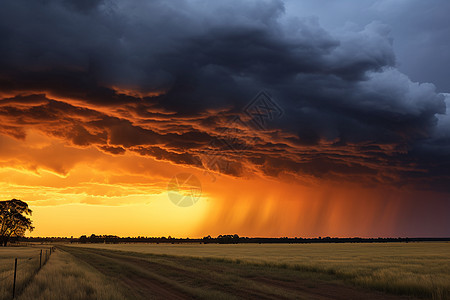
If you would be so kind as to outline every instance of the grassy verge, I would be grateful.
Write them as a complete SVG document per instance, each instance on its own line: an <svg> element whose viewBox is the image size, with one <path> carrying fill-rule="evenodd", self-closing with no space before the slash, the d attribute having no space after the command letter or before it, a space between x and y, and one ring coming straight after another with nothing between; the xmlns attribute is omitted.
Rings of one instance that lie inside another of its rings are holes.
<svg viewBox="0 0 450 300"><path fill-rule="evenodd" d="M12 298L12 293L14 270L14 260L17 258L16 291L16 295L20 294L25 287L32 279L38 271L39 267L39 256L41 249L32 247L8 247L4 248L0 248L0 300Z"/></svg>
<svg viewBox="0 0 450 300"><path fill-rule="evenodd" d="M48 262L34 278L32 282L28 285L17 299L22 300L44 300L48 299L73 300L77 299L81 300L98 299L112 300L115 299L119 300L127 298L124 295L126 291L121 290L107 279L101 274L87 265L75 259L69 254L63 251L57 250Z"/></svg>

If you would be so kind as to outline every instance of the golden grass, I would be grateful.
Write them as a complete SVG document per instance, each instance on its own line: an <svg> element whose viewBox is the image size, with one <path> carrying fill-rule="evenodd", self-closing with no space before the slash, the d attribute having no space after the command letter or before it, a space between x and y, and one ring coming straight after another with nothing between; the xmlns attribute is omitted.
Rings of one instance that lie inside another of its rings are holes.
<svg viewBox="0 0 450 300"><path fill-rule="evenodd" d="M44 300L48 299L73 300L77 299L81 300L98 299L112 300L115 299L119 300L125 299L123 290L120 290L108 280L100 273L88 265L77 260L69 254L58 250L52 254L51 258L48 262L39 272L18 298L18 300Z"/></svg>
<svg viewBox="0 0 450 300"><path fill-rule="evenodd" d="M40 248L26 247L0 247L0 299L11 299L12 295L13 278L14 270L14 259L18 258L17 272L16 277L16 295L19 293L35 274L39 267L39 262Z"/></svg>
<svg viewBox="0 0 450 300"><path fill-rule="evenodd" d="M89 244L80 246L146 253L218 258L223 258L228 260L271 264L282 267L321 272L334 275L351 283L391 293L411 295L439 299L448 299L450 294L450 243L443 242L437 243L399 243L353 244L248 244L226 245L208 244L204 245L194 244Z"/></svg>

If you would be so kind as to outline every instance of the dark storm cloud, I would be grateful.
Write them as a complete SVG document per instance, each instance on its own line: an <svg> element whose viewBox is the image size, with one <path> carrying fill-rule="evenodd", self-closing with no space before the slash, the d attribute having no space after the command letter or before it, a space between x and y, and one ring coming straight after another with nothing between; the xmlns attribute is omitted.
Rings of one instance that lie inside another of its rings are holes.
<svg viewBox="0 0 450 300"><path fill-rule="evenodd" d="M320 19L320 23L328 30L339 32L349 28L361 28L374 20L378 20L392 27L392 35L395 40L394 47L397 58L397 64L400 70L408 75L413 81L426 82L431 82L437 86L437 91L446 92L450 91L450 70L448 66L450 62L450 40L446 37L450 36L450 19L447 14L450 9L450 1L434 0L425 1L419 0L396 1L386 0L361 0L357 1L349 0L334 1L330 0L286 0L286 11L288 15L297 16L316 16Z"/></svg>
<svg viewBox="0 0 450 300"><path fill-rule="evenodd" d="M284 175L360 179L365 176L374 181L402 183L418 180L450 177L445 167L449 159L449 138L443 138L446 106L443 95L436 93L433 85L414 83L397 69L389 26L374 21L360 30L331 33L323 29L315 19L284 18L285 9L283 1L228 1L220 4L207 1L19 1L2 1L0 13L0 77L1 113L5 121L2 125L2 133L24 138L24 127L42 125L41 130L55 136L66 138L78 146L96 145L100 150L117 155L128 150L177 163L209 168L235 176L242 176L249 172L260 172L269 176ZM269 90L284 111L283 117L271 122L265 130L242 128L234 133L236 144L249 144L238 151L211 143L214 138L226 139L223 129L232 117L238 115L260 89ZM212 151L220 152L226 165L209 166L211 161L203 159Z"/></svg>

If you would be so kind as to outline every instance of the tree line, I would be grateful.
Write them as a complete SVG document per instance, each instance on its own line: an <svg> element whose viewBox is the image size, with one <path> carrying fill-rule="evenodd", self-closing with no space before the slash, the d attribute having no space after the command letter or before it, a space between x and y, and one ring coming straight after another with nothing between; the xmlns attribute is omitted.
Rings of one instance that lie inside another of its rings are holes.
<svg viewBox="0 0 450 300"><path fill-rule="evenodd" d="M262 244L300 244L323 243L378 243L401 242L423 242L446 241L450 241L450 238L410 238L406 237L390 238L366 238L354 237L350 238L328 237L305 238L299 237L286 237L272 238L250 237L241 237L237 234L229 235L220 235L216 237L206 236L202 238L187 238L161 237L146 237L142 236L134 237L121 237L114 235L99 235L91 234L90 236L84 235L77 238L71 237L40 237L20 238L21 241L51 243L78 243L82 244L97 243L117 244L120 243L167 243L171 244L186 243L215 244L247 244L251 243Z"/></svg>

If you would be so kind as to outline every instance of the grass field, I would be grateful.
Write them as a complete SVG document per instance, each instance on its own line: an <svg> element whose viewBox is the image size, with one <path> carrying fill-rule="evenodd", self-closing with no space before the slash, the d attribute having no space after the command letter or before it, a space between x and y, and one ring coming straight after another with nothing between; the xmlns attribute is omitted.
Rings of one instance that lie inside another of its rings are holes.
<svg viewBox="0 0 450 300"><path fill-rule="evenodd" d="M64 249L81 261L87 263L107 277L129 289L129 299L274 299L305 299L328 300L332 299L345 300L351 299L384 300L407 299L399 296L389 295L350 285L330 274L285 268L269 264L260 264L240 262L214 258L199 258L148 254L115 250L75 247L64 247Z"/></svg>
<svg viewBox="0 0 450 300"><path fill-rule="evenodd" d="M20 293L24 287L32 278L36 273L39 267L40 255L41 249L47 250L50 248L24 247L8 247L6 248L0 247L0 299L11 299L12 295L12 290L14 271L14 262L15 258L18 258L16 280L16 292Z"/></svg>
<svg viewBox="0 0 450 300"><path fill-rule="evenodd" d="M5 248L0 248L0 299L12 299L12 293L14 262L14 258L18 258L16 289L16 295L15 299L32 300L61 299L116 299L121 300L126 298L123 291L117 288L111 283L100 273L88 265L77 260L68 253L61 251L57 251L53 253L45 264L39 270L39 258L41 249L49 251L49 247L9 247Z"/></svg>
<svg viewBox="0 0 450 300"><path fill-rule="evenodd" d="M52 254L51 258L48 262L36 275L33 280L24 290L17 299L22 300L44 300L51 299L68 300L77 299L81 300L100 299L110 300L115 299L119 300L128 299L124 296L126 291L119 288L106 278L99 272L87 264L81 262L66 252L58 250Z"/></svg>
<svg viewBox="0 0 450 300"><path fill-rule="evenodd" d="M246 244L228 245L208 244L204 245L190 244L92 244L88 247L145 253L203 257L212 257L241 262L264 263L284 268L313 271L332 275L347 282L360 286L395 294L406 295L436 299L449 299L450 291L450 243L390 243L358 244Z"/></svg>
<svg viewBox="0 0 450 300"><path fill-rule="evenodd" d="M34 247L0 248L0 299L11 299L13 257L19 257L18 288L18 299L231 299L411 299L415 298L430 299L450 299L450 243L388 243L382 244L249 244L226 245L208 244L115 244L58 245L48 262L37 274L34 269L39 263L39 249Z"/></svg>

